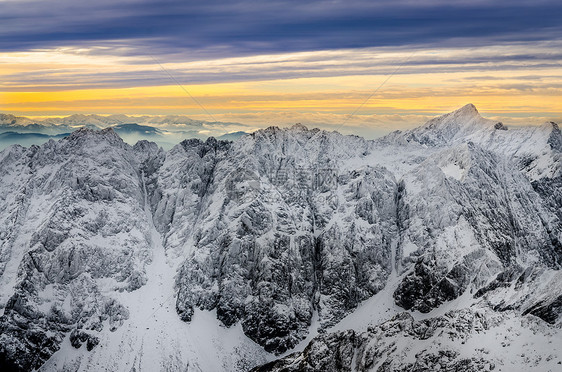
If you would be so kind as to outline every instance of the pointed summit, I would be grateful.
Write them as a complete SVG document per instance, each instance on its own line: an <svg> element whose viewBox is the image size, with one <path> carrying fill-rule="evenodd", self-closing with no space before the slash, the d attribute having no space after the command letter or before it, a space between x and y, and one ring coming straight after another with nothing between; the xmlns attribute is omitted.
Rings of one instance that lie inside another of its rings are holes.
<svg viewBox="0 0 562 372"><path fill-rule="evenodd" d="M475 116L480 117L480 115L476 107L471 103L469 103L464 106L450 113L450 115Z"/></svg>
<svg viewBox="0 0 562 372"><path fill-rule="evenodd" d="M551 121L547 121L541 125L541 129L542 128L549 131L560 131L559 125L556 123Z"/></svg>
<svg viewBox="0 0 562 372"><path fill-rule="evenodd" d="M408 131L400 136L408 142L417 142L423 145L430 146L440 146L449 145L456 141L461 141L479 132L487 132L500 129L503 130L508 129L502 124L482 117L474 105L470 103L460 108L446 114L433 118L420 127Z"/></svg>
<svg viewBox="0 0 562 372"><path fill-rule="evenodd" d="M483 118L479 113L476 107L471 103L470 103L456 110L433 119L427 122L423 127L430 128L436 130L444 130L456 132L474 131L486 126L494 125L497 123Z"/></svg>

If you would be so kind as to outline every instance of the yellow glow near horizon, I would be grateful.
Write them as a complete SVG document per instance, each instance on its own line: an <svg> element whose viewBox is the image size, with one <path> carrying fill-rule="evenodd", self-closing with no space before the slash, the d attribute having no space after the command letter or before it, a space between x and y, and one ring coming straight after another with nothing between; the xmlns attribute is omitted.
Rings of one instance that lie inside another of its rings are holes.
<svg viewBox="0 0 562 372"><path fill-rule="evenodd" d="M229 58L207 61L161 63L164 68L184 81L201 75L209 76L208 81L185 85L186 89L210 112L227 121L229 112L235 120L243 115L270 112L291 112L303 114L344 115L355 110L386 80L395 63L405 56L407 52L361 50L357 51L343 50ZM0 53L0 111L26 116L53 116L77 113L111 114L115 113L156 115L165 114L203 115L202 109L177 85L173 83L159 65L146 59L92 54L92 50L67 48L48 51ZM485 58L501 50L482 48L478 50L457 49L424 51L418 57L419 63L403 73L394 75L362 107L358 115L425 113L447 112L472 101L482 112L548 117L562 117L562 72L560 68L537 61L484 64L466 62L459 67L453 60L477 54ZM251 76L241 81L222 82L214 80L238 76ZM148 85L143 81L156 78L166 84ZM444 64L433 64L435 58L446 60ZM288 77L277 77L280 71L289 73Z"/></svg>
<svg viewBox="0 0 562 372"><path fill-rule="evenodd" d="M206 107L219 110L238 111L243 109L278 110L303 108L324 111L349 110L361 104L383 77L378 76L343 77L297 79L274 81L194 85L186 88ZM401 110L423 112L434 112L471 102L484 110L499 112L520 111L562 112L561 90L545 89L541 92L511 91L481 82L477 85L465 86L461 84L441 83L439 89L426 82L446 77L431 75L397 77L364 105L364 109L373 108L383 108L387 111ZM0 92L0 97L4 111L22 113L87 111L93 113L115 113L117 109L130 108L136 113L157 114L159 109L173 108L200 111L200 107L177 85L162 86L106 89L94 89L42 92Z"/></svg>

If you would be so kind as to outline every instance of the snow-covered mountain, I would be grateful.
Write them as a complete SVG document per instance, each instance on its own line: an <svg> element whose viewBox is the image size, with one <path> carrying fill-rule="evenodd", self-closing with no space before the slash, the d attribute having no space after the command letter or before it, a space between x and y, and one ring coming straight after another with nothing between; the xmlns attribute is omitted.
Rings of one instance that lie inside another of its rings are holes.
<svg viewBox="0 0 562 372"><path fill-rule="evenodd" d="M216 122L211 122L193 119L187 116L181 115L149 116L145 115L141 116L129 116L124 114L102 115L91 114L87 115L83 114L75 114L64 117L54 117L43 119L33 119L0 113L0 129L5 127L14 128L18 128L22 130L34 128L34 130L40 129L45 130L51 129L52 130L59 129L66 132L70 128L75 128L86 127L92 129L101 129L126 124L137 124L154 125L167 128L180 128L202 129L206 126L212 124L226 126L232 124L243 126L238 123Z"/></svg>
<svg viewBox="0 0 562 372"><path fill-rule="evenodd" d="M105 116L93 114L89 115L77 114L66 117L57 117L38 120L6 114L0 114L0 151L13 144L29 146L34 145L42 145L50 138L61 138L80 128L86 128L96 130L112 127L125 142L132 145L141 140L146 140L154 142L166 149L170 149L183 139L197 138L204 139L214 136L219 139L228 140L235 140L248 133L239 130L244 128L244 124L223 122L210 122L192 119L186 116L179 115L157 116L130 116L119 114Z"/></svg>
<svg viewBox="0 0 562 372"><path fill-rule="evenodd" d="M24 126L32 124L33 122L32 120L24 117L18 117L14 115L10 114L4 114L0 113L0 125L8 125L13 126L15 125Z"/></svg>
<svg viewBox="0 0 562 372"><path fill-rule="evenodd" d="M0 364L4 370L83 371L183 370L336 371L510 370L556 370L562 361L560 348L562 301L562 177L561 170L562 134L556 124L512 129L481 117L472 104L406 132L396 132L375 141L296 125L285 129L271 127L246 135L233 142L214 140L185 140L167 152L147 140L130 147L110 128L99 131L84 128L61 140L27 148L13 146L0 153Z"/></svg>

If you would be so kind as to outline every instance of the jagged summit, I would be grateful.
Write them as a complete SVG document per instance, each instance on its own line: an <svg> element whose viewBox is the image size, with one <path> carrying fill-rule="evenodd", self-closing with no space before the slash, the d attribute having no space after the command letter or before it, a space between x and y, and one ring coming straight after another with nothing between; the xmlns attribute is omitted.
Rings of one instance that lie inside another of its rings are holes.
<svg viewBox="0 0 562 372"><path fill-rule="evenodd" d="M344 355L350 362L366 360L354 369L364 372L380 365L384 370L409 371L417 368L480 371L480 366L507 366L513 370L555 370L562 357L558 344L560 325L562 198L561 156L548 141L559 129L549 122L547 131L538 127L501 130L497 122L484 119L471 104L386 142L299 127L261 129L234 142L186 140L166 152L146 140L129 147L113 130L80 129L65 139L30 148L14 147L0 153L0 355L0 370L11 370L79 371L184 370L189 365L204 371L245 371L274 357L291 349L301 352L308 336L321 335L302 356L313 361ZM314 370L342 370L326 363L316 364ZM349 330L347 339L334 334L333 330ZM531 324L524 332L517 331L522 324ZM496 351L497 339L506 340ZM402 310L411 313L394 318ZM516 353L515 364L507 359Z"/></svg>
<svg viewBox="0 0 562 372"><path fill-rule="evenodd" d="M291 133L297 134L301 133L307 136L312 136L318 132L323 131L322 129L316 128L310 129L301 123L297 123L289 127L270 126L266 128L257 130L250 135L253 137L258 136L262 136L277 135L283 133L285 135Z"/></svg>
<svg viewBox="0 0 562 372"><path fill-rule="evenodd" d="M27 118L23 117L19 117L12 114L8 114L0 113L0 125L16 126L19 125L28 125L33 123L33 121Z"/></svg>
<svg viewBox="0 0 562 372"><path fill-rule="evenodd" d="M120 136L116 133L114 129L110 127L100 130L93 129L85 127L83 127L73 132L67 137L62 138L70 143L78 143L83 144L92 145L99 142L105 142L111 145L116 145L120 147L125 145L125 143Z"/></svg>
<svg viewBox="0 0 562 372"><path fill-rule="evenodd" d="M10 114L6 114L0 113L0 123L5 124L11 124L15 123L16 118L14 115Z"/></svg>
<svg viewBox="0 0 562 372"><path fill-rule="evenodd" d="M304 125L300 123L297 123L290 127L291 130L300 131L308 131L308 128Z"/></svg>
<svg viewBox="0 0 562 372"><path fill-rule="evenodd" d="M104 129L98 130L86 127L82 127L71 133L71 135L67 138L77 137L81 137L89 135L97 135L109 137L116 137L120 138L119 136L112 127L109 127Z"/></svg>

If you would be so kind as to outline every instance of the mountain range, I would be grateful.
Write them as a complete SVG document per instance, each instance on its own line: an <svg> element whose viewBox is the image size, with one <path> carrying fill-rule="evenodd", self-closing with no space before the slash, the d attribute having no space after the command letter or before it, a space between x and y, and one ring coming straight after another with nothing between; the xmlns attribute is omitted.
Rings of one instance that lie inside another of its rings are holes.
<svg viewBox="0 0 562 372"><path fill-rule="evenodd" d="M44 130L53 127L68 128L85 127L95 129L105 128L122 124L136 123L171 126L177 126L202 127L212 122L198 120L182 115L152 116L130 116L123 114L115 114L106 116L93 114L86 115L82 114L75 114L65 117L52 117L40 120L8 114L0 114L0 126L5 126L34 129L41 128ZM233 124L242 125L238 123L221 123L224 124Z"/></svg>
<svg viewBox="0 0 562 372"><path fill-rule="evenodd" d="M187 139L167 150L145 139L129 146L118 134L139 127L82 128L38 146L13 145L0 152L0 362L1 371L159 371L529 371L555 371L561 369L562 257L562 133L556 123L514 128L482 117L471 103L409 131L397 131L374 141L296 125L290 128L271 127L240 136L234 141ZM18 126L18 121L3 115L1 120Z"/></svg>
<svg viewBox="0 0 562 372"><path fill-rule="evenodd" d="M20 117L9 114L0 114L0 150L14 144L18 144L27 146L43 144L51 138L55 139L63 137L80 128L87 128L97 130L112 127L121 137L126 142L133 145L140 140L147 140L155 142L166 149L170 149L183 139L194 138L204 139L214 135L217 139L234 140L247 133L239 130L234 130L230 128L243 128L244 124L223 122L210 122L192 119L186 116L179 115L157 116L129 116L122 114L103 116L93 114L89 115L77 114L66 117L49 118L41 120L36 120L25 117Z"/></svg>

